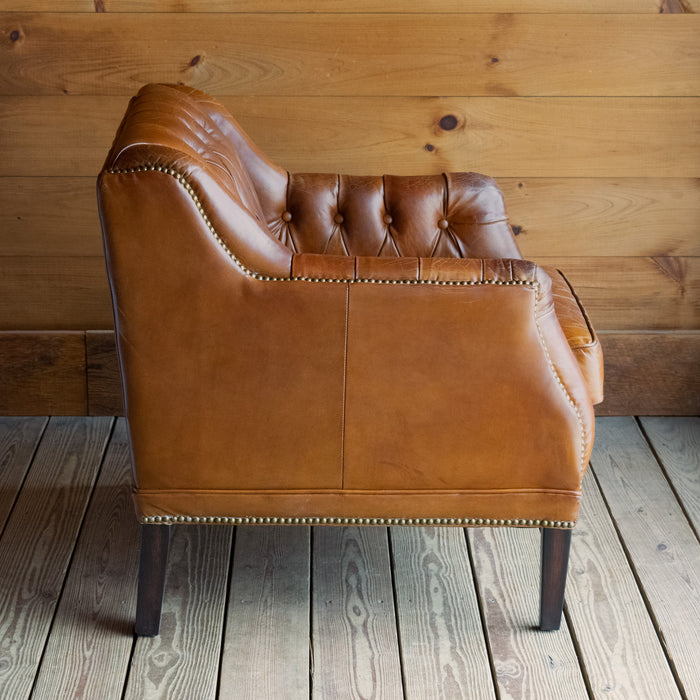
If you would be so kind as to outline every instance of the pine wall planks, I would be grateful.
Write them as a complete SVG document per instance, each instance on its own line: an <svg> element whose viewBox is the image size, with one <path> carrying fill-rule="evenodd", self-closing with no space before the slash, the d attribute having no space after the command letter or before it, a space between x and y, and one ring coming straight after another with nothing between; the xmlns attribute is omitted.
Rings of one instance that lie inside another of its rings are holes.
<svg viewBox="0 0 700 700"><path fill-rule="evenodd" d="M32 352L45 336L25 332L111 330L112 322L93 184L129 97L146 81L182 81L218 96L269 156L288 169L401 174L475 169L496 176L502 188L524 256L563 268L576 287L608 347L608 398L602 412L699 412L700 399L688 400L689 389L700 395L697 360L700 350L700 19L698 0L634 0L575 2L496 0L327 0L0 0L0 332L14 352L0 356L0 395L21 338L29 338ZM0 412L43 413L40 397L23 403L13 378L13 398L0 398ZM78 383L66 412L75 412L75 395L88 396L89 351L75 371ZM658 376L636 377L635 368L652 362ZM48 390L46 406L60 407L60 397ZM50 387L50 367L42 366L42 381ZM67 379L64 352L60 387Z"/></svg>

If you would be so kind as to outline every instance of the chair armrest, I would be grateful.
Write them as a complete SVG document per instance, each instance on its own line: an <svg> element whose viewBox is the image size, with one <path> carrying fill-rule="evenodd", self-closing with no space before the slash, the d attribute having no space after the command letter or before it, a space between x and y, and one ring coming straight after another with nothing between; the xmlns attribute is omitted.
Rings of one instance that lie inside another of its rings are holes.
<svg viewBox="0 0 700 700"><path fill-rule="evenodd" d="M552 281L552 290L555 312L572 351L578 362L585 380L593 405L603 402L604 370L602 348L585 310L572 287L562 272L551 267L543 267Z"/></svg>

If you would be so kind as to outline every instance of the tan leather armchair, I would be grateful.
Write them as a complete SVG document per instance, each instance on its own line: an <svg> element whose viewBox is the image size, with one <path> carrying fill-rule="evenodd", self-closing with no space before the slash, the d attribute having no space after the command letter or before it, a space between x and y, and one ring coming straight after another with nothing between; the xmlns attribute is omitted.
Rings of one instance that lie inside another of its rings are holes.
<svg viewBox="0 0 700 700"><path fill-rule="evenodd" d="M98 192L134 466L134 498L143 533L137 628L139 634L158 634L170 523L506 526L543 528L542 629L557 629L561 617L570 535L579 511L582 480L593 444L593 404L602 400L602 356L596 336L569 284L560 273L521 259L495 181L474 172L415 177L290 174L268 161L218 101L184 86L148 85L131 102L99 178Z"/></svg>

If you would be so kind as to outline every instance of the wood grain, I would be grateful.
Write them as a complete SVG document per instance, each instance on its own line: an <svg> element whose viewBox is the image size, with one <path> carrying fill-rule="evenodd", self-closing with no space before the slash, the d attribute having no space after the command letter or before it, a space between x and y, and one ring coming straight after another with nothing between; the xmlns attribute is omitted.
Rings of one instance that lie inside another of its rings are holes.
<svg viewBox="0 0 700 700"><path fill-rule="evenodd" d="M643 417L641 423L643 429L662 465L663 469L696 532L700 534L700 418L696 417L679 418ZM696 397L700 394L700 386L695 393Z"/></svg>
<svg viewBox="0 0 700 700"><path fill-rule="evenodd" d="M63 177L43 177L3 178L0 182L0 256L18 255L23 256L99 256L103 254L103 249L95 190L95 176L79 178Z"/></svg>
<svg viewBox="0 0 700 700"><path fill-rule="evenodd" d="M539 619L539 594L540 534L538 529L496 528L479 528L467 530L472 551L479 594L482 600L488 638L500 699L535 698L539 700L567 698L588 698L584 681L566 621L562 620L561 630L543 634L537 626Z"/></svg>
<svg viewBox="0 0 700 700"><path fill-rule="evenodd" d="M275 162L294 172L345 172L351 174L409 174L472 170L496 177L700 177L700 98L644 97L528 97L308 97L242 96L221 99L253 139ZM0 101L0 143L4 156L0 164L0 176L94 176L100 169L127 104L126 97L7 97ZM446 131L438 126L446 114L457 118L457 128Z"/></svg>
<svg viewBox="0 0 700 700"><path fill-rule="evenodd" d="M589 473L584 477L582 510L573 535L566 595L568 620L575 634L579 654L595 698L630 698L650 700L680 698L678 690L660 642L593 475Z"/></svg>
<svg viewBox="0 0 700 700"><path fill-rule="evenodd" d="M685 178L500 178L498 183L503 192L508 213L524 257L535 259L540 256L656 256L667 257L700 255L700 180Z"/></svg>
<svg viewBox="0 0 700 700"><path fill-rule="evenodd" d="M0 651L0 696L20 700L29 696L49 631L75 542L99 468L113 420L106 418L52 418L44 434L26 480L0 542L0 569L2 573L0 603L0 637L3 641Z"/></svg>
<svg viewBox="0 0 700 700"><path fill-rule="evenodd" d="M244 12L317 13L321 7L323 12L344 13L370 12L465 13L495 12L516 13L648 13L657 14L670 2L679 3L680 0L616 0L615 4L606 0L586 0L585 4L570 1L552 0L528 0L527 4L519 0L471 0L468 4L461 0L360 0L326 0L320 5L319 0L217 0L13 0L11 10L17 12L107 12L112 13L125 12L134 13L157 12L198 12L233 13ZM691 9L696 0L683 0Z"/></svg>
<svg viewBox="0 0 700 700"><path fill-rule="evenodd" d="M133 630L138 568L139 530L131 496L131 462L125 421L120 418L115 427L75 551L32 695L32 699L76 698L120 698L127 675L133 643Z"/></svg>
<svg viewBox="0 0 700 700"><path fill-rule="evenodd" d="M587 14L434 14L430 16L409 14L201 14L197 20L197 32L193 34L191 17L180 13L137 14L109 13L88 14L16 13L0 15L0 67L0 95L131 95L145 82L185 82L215 95L480 95L691 96L700 93L700 52L697 40L700 18L651 15L608 15L603 19ZM154 36L159 38L158 52L153 51ZM47 53L55 58L47 63Z"/></svg>
<svg viewBox="0 0 700 700"><path fill-rule="evenodd" d="M312 672L312 694L314 698L380 698L388 700L403 697L394 605L386 528L319 527L313 529L312 636L313 667Z"/></svg>
<svg viewBox="0 0 700 700"><path fill-rule="evenodd" d="M31 415L62 414L83 415L87 413L85 363L85 344L84 333L80 331L58 332L0 332L0 415ZM5 285L0 280L0 289ZM17 318L17 308L13 318Z"/></svg>
<svg viewBox="0 0 700 700"><path fill-rule="evenodd" d="M680 332L630 332L626 333L604 332L600 334L600 341L603 348L605 367L605 401L595 409L597 415L608 416L638 414L645 415L696 415L700 413L700 369L698 365L700 354L700 331Z"/></svg>
<svg viewBox="0 0 700 700"><path fill-rule="evenodd" d="M687 697L700 697L700 677L697 673L697 659L700 654L700 636L688 635L684 628L687 621L700 619L700 544L633 418L606 418L596 420L596 441L591 459L591 464L624 545L634 563L636 573L681 687Z"/></svg>
<svg viewBox="0 0 700 700"><path fill-rule="evenodd" d="M21 488L26 474L33 458L37 445L46 426L48 420L44 417L28 418L4 417L0 419L0 532L1 534Z"/></svg>
<svg viewBox="0 0 700 700"><path fill-rule="evenodd" d="M120 368L116 350L115 335L113 331L87 331L85 335L86 347L87 391L88 415L122 415L124 410Z"/></svg>
<svg viewBox="0 0 700 700"><path fill-rule="evenodd" d="M700 228L700 180L691 178L500 178L498 182L504 194L507 209L524 257L551 256L700 256L700 238L695 234ZM0 189L0 256L100 256L103 252L96 198L94 177L4 177Z"/></svg>
<svg viewBox="0 0 700 700"><path fill-rule="evenodd" d="M23 330L44 329L48 330L97 329L109 329L113 327L113 318L105 265L103 257L13 257L0 258L0 330ZM77 412L85 415L86 407Z"/></svg>
<svg viewBox="0 0 700 700"><path fill-rule="evenodd" d="M309 647L306 641L310 635L310 532L308 527L268 527L242 526L237 528L234 558L221 669L219 696L255 700L262 698L284 698L290 700L309 697Z"/></svg>
<svg viewBox="0 0 700 700"><path fill-rule="evenodd" d="M586 309L596 330L652 330L697 329L700 324L700 257L681 258L600 258L596 257L578 258L557 258L539 257L534 261L542 265L551 265L563 271Z"/></svg>
<svg viewBox="0 0 700 700"><path fill-rule="evenodd" d="M405 694L408 699L433 698L483 698L496 697L489 668L489 661L469 559L464 532L461 528L426 528L392 527L390 533L392 548L392 560Z"/></svg>
<svg viewBox="0 0 700 700"><path fill-rule="evenodd" d="M196 526L175 526L171 538L167 577L159 637L139 637L136 642L128 682L124 696L125 700L145 700L149 698L215 698L219 668L220 649L232 535L232 528L228 526L202 527Z"/></svg>

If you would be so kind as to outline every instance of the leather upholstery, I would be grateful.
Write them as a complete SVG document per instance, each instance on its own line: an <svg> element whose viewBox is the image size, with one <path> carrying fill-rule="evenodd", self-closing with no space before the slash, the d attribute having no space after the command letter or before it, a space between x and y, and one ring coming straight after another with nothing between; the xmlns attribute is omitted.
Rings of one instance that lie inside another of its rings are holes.
<svg viewBox="0 0 700 700"><path fill-rule="evenodd" d="M217 101L189 88L151 84L133 98L99 178L98 192L134 463L136 507L141 518L437 518L481 519L485 524L573 524L578 513L581 483L593 442L593 403L602 399L602 360L599 343L577 298L562 275L521 259L494 180L473 173L415 177L288 174L267 160Z"/></svg>

